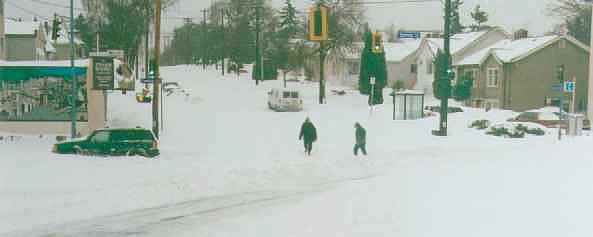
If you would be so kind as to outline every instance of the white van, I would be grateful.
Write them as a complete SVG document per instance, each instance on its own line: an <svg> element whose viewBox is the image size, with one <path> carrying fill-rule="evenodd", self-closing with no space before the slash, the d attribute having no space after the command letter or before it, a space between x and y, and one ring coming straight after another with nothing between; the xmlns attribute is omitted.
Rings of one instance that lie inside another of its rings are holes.
<svg viewBox="0 0 593 237"><path fill-rule="evenodd" d="M301 111L303 108L303 102L300 96L300 92L296 90L286 89L272 89L268 94L268 107L273 110L279 112L292 112Z"/></svg>

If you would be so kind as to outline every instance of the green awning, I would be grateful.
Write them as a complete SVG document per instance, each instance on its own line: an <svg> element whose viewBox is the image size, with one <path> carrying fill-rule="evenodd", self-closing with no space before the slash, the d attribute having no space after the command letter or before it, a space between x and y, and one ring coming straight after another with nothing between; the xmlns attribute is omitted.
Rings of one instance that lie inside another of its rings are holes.
<svg viewBox="0 0 593 237"><path fill-rule="evenodd" d="M73 72L76 77L84 76L87 72L87 68L83 67L74 67L73 69L69 67L50 67L28 66L17 66L1 67L0 65L0 81L20 81L33 79L47 77L52 77L63 78L67 80L71 79Z"/></svg>

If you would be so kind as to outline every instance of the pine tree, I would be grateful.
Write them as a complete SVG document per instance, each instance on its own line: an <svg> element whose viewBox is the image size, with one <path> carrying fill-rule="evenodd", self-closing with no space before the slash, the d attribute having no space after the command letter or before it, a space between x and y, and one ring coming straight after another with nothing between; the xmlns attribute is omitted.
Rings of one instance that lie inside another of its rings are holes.
<svg viewBox="0 0 593 237"><path fill-rule="evenodd" d="M480 5L477 5L474 10L475 11L471 13L471 16L475 23L474 24L472 27L472 29L473 31L477 31L481 30L482 24L488 21L488 14L480 9Z"/></svg>
<svg viewBox="0 0 593 237"><path fill-rule="evenodd" d="M450 29L452 34L462 33L465 28L466 27L461 24L460 15L460 9L463 4L463 0L453 0L451 7L452 11L450 17L451 23Z"/></svg>
<svg viewBox="0 0 593 237"><path fill-rule="evenodd" d="M471 92L473 85L473 80L474 80L469 74L465 74L458 79L456 84L453 90L453 98L458 101L463 101L468 100L471 96Z"/></svg>
<svg viewBox="0 0 593 237"><path fill-rule="evenodd" d="M433 94L436 98L440 100L445 95L449 96L451 93L450 85L448 80L441 80L441 78L446 72L446 68L443 64L446 56L443 51L439 50L434 60L434 67L435 69L433 75L434 75L433 86Z"/></svg>
<svg viewBox="0 0 593 237"><path fill-rule="evenodd" d="M361 94L367 95L371 95L371 88L374 89L372 101L369 96L369 104L383 104L383 90L386 86L387 82L387 72L385 54L384 52L380 53L376 53L372 52L372 33L367 31L365 39L365 46L362 52L360 63L359 84L359 90ZM370 78L375 76L375 86L370 86Z"/></svg>

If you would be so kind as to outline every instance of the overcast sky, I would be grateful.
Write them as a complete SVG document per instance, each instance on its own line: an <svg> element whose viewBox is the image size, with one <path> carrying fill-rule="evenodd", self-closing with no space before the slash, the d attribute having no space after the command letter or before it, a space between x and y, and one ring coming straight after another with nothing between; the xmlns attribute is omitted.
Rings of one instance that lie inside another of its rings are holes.
<svg viewBox="0 0 593 237"><path fill-rule="evenodd" d="M554 2L558 0L465 0L462 12L462 23L467 25L471 24L470 12L477 4L481 5L483 10L489 13L490 17L488 24L503 26L506 30L511 32L520 28L524 28L535 34L541 34L551 29L559 20L548 16L547 5ZM371 5L366 6L368 19L372 27L380 29L392 23L398 28L430 30L435 29L442 29L442 7L440 2L424 2L420 3L406 3ZM50 18L55 11L62 15L68 15L68 9L59 6L68 6L69 0L7 0L5 14L9 17L20 17L30 20L34 14ZM210 5L214 0L179 0L177 4L171 7L163 16L164 32L171 32L175 26L182 24L180 17L194 17L194 21L201 21L201 15L200 10ZM297 8L302 9L311 4L312 0L293 0ZM281 7L285 0L269 0L277 7ZM372 0L360 0L369 2Z"/></svg>

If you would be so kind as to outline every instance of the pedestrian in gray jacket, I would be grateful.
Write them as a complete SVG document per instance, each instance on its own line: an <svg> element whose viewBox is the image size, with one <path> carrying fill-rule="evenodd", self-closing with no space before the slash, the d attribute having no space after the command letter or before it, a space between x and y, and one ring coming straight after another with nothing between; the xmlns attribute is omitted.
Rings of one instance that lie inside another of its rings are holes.
<svg viewBox="0 0 593 237"><path fill-rule="evenodd" d="M356 143L354 147L354 153L357 157L358 153L359 148L365 156L367 155L366 146L366 131L357 121L355 124L355 135Z"/></svg>

